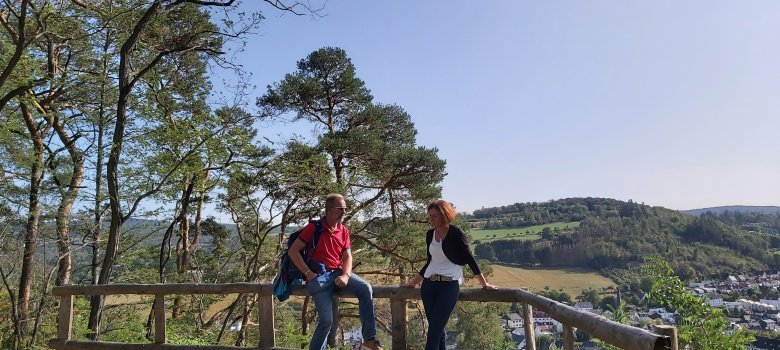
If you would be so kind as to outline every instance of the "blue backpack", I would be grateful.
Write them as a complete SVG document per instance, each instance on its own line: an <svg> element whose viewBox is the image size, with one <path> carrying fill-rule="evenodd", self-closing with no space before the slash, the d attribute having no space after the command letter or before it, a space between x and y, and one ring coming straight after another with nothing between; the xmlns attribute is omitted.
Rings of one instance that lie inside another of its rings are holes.
<svg viewBox="0 0 780 350"><path fill-rule="evenodd" d="M289 298L292 287L298 285L302 285L303 274L292 261L289 256L289 249L298 238L304 228L302 228L292 233L288 238L287 243L287 250L282 255L280 259L280 265L279 272L273 282L274 289L273 294L279 301L283 301ZM315 229L311 243L303 250L300 253L307 265L310 265L311 256L324 230L321 220L313 220L310 222L315 224Z"/></svg>

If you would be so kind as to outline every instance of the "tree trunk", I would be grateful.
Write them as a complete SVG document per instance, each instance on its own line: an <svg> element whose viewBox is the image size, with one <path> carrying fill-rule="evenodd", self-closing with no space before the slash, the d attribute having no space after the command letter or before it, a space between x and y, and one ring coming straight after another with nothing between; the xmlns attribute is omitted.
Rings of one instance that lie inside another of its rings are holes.
<svg viewBox="0 0 780 350"><path fill-rule="evenodd" d="M117 114L111 148L107 165L107 178L111 219L107 244L98 279L98 284L108 284L110 279L117 252L121 227L123 220L119 197L118 168L124 135L124 131L127 121L127 104L132 86L122 83L127 80L127 58L122 54L120 66L120 94L117 106ZM93 332L89 336L90 340L99 340L99 326L104 298L102 295L92 296L90 315L87 327Z"/></svg>
<svg viewBox="0 0 780 350"><path fill-rule="evenodd" d="M75 145L75 140L70 137L60 123L58 118L55 117L53 126L63 144L67 147L72 163L72 172L70 181L58 208L56 220L58 243L59 260L56 284L58 286L70 283L72 271L72 261L70 250L69 224L71 219L73 206L79 191L84 175L84 159L81 153Z"/></svg>
<svg viewBox="0 0 780 350"><path fill-rule="evenodd" d="M116 116L113 137L106 170L111 217L111 221L106 249L97 284L108 284L110 279L118 248L120 230L124 220L121 210L119 195L119 186L118 171L124 136L124 132L127 122L127 105L135 82L130 73L131 69L129 60L132 49L138 41L143 30L161 6L161 1L155 1L144 13L142 17L135 25L130 35L123 44L120 51L118 82L119 94L117 101ZM95 340L99 339L99 327L104 299L104 296L94 296L91 300L91 306L88 327L92 332L89 338Z"/></svg>
<svg viewBox="0 0 780 350"><path fill-rule="evenodd" d="M181 211L172 224L174 226L179 222L179 235L176 247L177 251L176 261L177 267L177 272L180 282L186 278L186 273L188 269L189 259L188 248L189 232L190 228L189 221L187 214L194 186L197 180L193 178L186 178L184 182L185 187L180 201L181 207ZM176 295L173 306L172 315L173 318L179 318L181 311L181 295Z"/></svg>
<svg viewBox="0 0 780 350"><path fill-rule="evenodd" d="M30 184L28 210L28 218L26 226L24 244L24 252L20 280L19 295L17 304L19 327L15 329L14 337L17 344L21 344L28 332L29 303L31 292L33 262L38 234L41 208L40 201L40 195L43 172L44 132L38 129L30 111L26 104L21 103L21 111L34 147L34 161L31 166Z"/></svg>
<svg viewBox="0 0 780 350"><path fill-rule="evenodd" d="M93 215L94 219L92 229L90 233L92 253L91 276L91 284L95 285L98 281L99 249L98 242L101 231L102 233L103 213L103 200L104 202L102 187L103 182L104 150L105 127L107 118L106 113L107 98L106 93L109 89L105 79L102 79L100 89L100 99L98 107L97 140L97 144L95 160L95 193L93 211ZM106 33L103 49L102 72L104 76L109 76L108 53L112 42L110 33Z"/></svg>

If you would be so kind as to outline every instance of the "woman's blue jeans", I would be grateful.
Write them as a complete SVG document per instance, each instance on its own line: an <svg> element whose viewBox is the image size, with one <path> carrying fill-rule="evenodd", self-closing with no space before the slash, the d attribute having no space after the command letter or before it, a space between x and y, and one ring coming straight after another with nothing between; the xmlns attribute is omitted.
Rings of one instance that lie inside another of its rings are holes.
<svg viewBox="0 0 780 350"><path fill-rule="evenodd" d="M431 281L427 278L423 280L420 293L428 323L428 329L425 350L446 350L445 340L446 336L445 327L456 304L459 294L459 284L457 280L453 281Z"/></svg>
<svg viewBox="0 0 780 350"><path fill-rule="evenodd" d="M311 297L315 304L318 316L318 323L309 346L309 350L325 350L327 343L327 338L332 326L334 318L332 310L333 300L333 295L336 289L341 287L336 287L332 277L328 282L322 285L315 279L311 280L306 283L306 290ZM376 338L376 326L374 314L374 308L372 292L372 288L370 284L352 272L350 278L344 289L357 296L359 303L359 310L363 339L367 340ZM334 273L341 274L338 269Z"/></svg>

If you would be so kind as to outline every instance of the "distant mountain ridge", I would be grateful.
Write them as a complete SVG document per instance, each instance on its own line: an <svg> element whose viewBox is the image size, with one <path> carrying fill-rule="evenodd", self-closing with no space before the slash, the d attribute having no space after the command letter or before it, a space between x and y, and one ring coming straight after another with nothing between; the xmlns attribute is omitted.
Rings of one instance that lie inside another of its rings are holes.
<svg viewBox="0 0 780 350"><path fill-rule="evenodd" d="M727 211L731 212L746 213L776 214L780 214L780 206L756 206L734 205L731 206L723 206L686 210L680 210L681 213L693 216L699 216L708 212L717 215L722 214Z"/></svg>

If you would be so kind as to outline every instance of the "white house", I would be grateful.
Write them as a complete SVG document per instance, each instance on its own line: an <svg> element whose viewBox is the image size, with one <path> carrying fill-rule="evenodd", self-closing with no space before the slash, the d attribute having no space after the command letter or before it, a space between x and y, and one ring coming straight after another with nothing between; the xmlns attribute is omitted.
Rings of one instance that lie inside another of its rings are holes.
<svg viewBox="0 0 780 350"><path fill-rule="evenodd" d="M591 312L593 311L593 307L592 303L588 302L578 302L572 307L575 309L579 311Z"/></svg>
<svg viewBox="0 0 780 350"><path fill-rule="evenodd" d="M723 298L719 295L715 294L709 294L707 298L710 306L713 307L717 307L719 308L725 306Z"/></svg>
<svg viewBox="0 0 780 350"><path fill-rule="evenodd" d="M523 327L523 320L521 316L519 314L515 313L511 313L506 316L507 326L507 327L512 329L517 328Z"/></svg>
<svg viewBox="0 0 780 350"><path fill-rule="evenodd" d="M727 309L732 310L744 310L743 304L739 302L725 302L724 305Z"/></svg>

